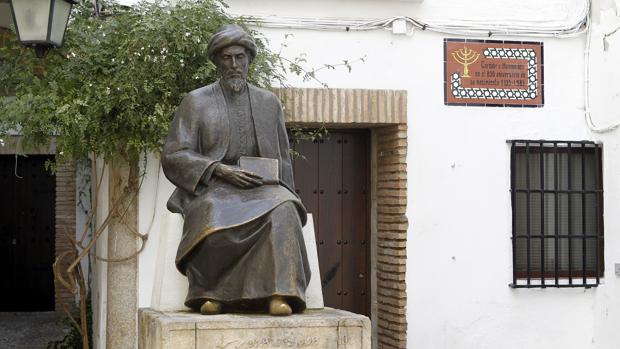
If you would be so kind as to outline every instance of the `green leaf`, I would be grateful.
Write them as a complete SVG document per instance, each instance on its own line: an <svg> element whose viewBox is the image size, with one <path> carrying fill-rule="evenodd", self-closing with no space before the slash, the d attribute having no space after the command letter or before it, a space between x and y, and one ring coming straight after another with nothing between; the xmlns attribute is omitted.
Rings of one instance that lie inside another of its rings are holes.
<svg viewBox="0 0 620 349"><path fill-rule="evenodd" d="M50 51L45 58L39 59L28 49L19 44L12 32L0 31L0 39L7 43L0 50L0 95L15 95L13 99L0 99L0 136L14 130L20 130L26 144L45 144L55 134L57 153L66 159L80 159L94 153L107 159L118 157L137 160L145 151L160 151L176 108L187 92L218 80L217 69L207 56L207 45L210 37L225 23L236 22L245 27L244 19L232 19L222 10L227 6L219 0L192 0L141 2L133 7L125 7L109 0L98 0L104 9L102 17L92 18L92 2L83 1L74 6L62 48ZM254 36L258 50L248 76L248 82L267 88L274 84L285 85L287 74L292 73L317 81L316 72L321 69L307 69L301 65L307 63L306 55L302 54L291 60L268 49L265 38L257 31L247 30ZM335 65L326 64L322 68L335 69ZM344 61L350 72L350 61Z"/></svg>

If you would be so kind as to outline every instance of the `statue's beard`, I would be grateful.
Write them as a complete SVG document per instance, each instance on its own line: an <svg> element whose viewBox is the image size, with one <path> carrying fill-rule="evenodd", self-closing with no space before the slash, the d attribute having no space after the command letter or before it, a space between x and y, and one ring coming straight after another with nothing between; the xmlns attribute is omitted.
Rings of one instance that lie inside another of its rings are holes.
<svg viewBox="0 0 620 349"><path fill-rule="evenodd" d="M242 92L245 87L246 83L246 81L243 77L235 76L230 76L228 77L223 77L222 81L225 87L230 91L235 93L239 93Z"/></svg>

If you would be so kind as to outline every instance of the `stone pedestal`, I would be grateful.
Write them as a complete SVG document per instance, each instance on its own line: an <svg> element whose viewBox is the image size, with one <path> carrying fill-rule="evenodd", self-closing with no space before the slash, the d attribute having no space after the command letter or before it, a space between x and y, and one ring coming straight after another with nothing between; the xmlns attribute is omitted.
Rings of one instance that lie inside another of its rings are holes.
<svg viewBox="0 0 620 349"><path fill-rule="evenodd" d="M139 310L139 349L212 349L285 348L350 349L370 349L370 320L364 316L344 311L327 308L319 310L308 310L301 314L297 314L287 317L277 317L255 314L227 314L207 316L186 312L165 312L144 308Z"/></svg>

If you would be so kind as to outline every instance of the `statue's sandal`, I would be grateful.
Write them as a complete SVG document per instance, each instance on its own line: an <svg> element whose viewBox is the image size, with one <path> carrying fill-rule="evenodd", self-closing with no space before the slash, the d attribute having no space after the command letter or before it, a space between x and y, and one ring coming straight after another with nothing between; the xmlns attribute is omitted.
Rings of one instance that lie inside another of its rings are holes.
<svg viewBox="0 0 620 349"><path fill-rule="evenodd" d="M292 310L290 306L282 297L275 296L271 298L269 305L269 313L270 315L279 316L287 316L292 314Z"/></svg>
<svg viewBox="0 0 620 349"><path fill-rule="evenodd" d="M206 300L203 304L200 309L201 314L206 315L213 315L220 314L222 311L222 304L219 302L210 300Z"/></svg>

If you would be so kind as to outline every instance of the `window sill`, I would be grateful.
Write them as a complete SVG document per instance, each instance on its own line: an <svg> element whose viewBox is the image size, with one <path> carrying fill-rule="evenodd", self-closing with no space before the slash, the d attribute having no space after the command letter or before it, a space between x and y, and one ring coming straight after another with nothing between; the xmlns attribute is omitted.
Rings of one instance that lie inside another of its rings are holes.
<svg viewBox="0 0 620 349"><path fill-rule="evenodd" d="M510 283L509 286L511 288L586 288L590 288L597 287L604 284L604 280L602 277L598 279L593 277L587 277L584 284L583 278L572 277L572 284L568 278L559 278L556 284L555 278L545 278L543 283L540 278L534 279L530 279L530 282L528 284L527 279L517 279L517 283Z"/></svg>

